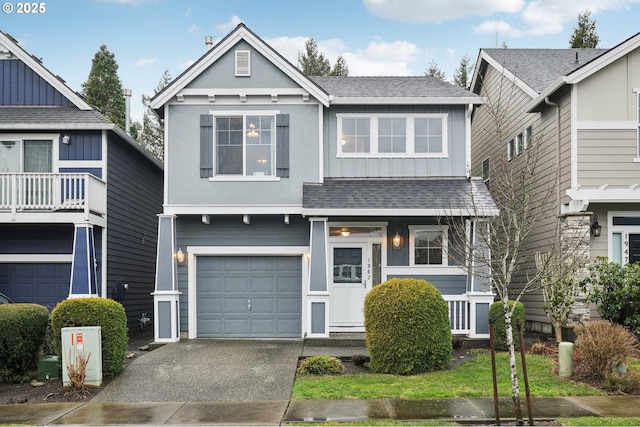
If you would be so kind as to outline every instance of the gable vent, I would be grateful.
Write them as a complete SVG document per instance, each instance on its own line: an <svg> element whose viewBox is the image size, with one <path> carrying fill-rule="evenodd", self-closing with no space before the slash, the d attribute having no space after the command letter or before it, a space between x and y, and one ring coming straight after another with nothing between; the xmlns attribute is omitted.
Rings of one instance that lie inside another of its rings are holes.
<svg viewBox="0 0 640 427"><path fill-rule="evenodd" d="M243 50L235 51L235 76L250 76L250 51Z"/></svg>

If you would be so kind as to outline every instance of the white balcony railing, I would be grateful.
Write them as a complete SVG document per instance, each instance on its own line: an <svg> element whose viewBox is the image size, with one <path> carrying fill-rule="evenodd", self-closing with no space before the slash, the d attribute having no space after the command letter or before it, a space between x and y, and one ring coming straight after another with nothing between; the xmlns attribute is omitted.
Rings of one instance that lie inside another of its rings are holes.
<svg viewBox="0 0 640 427"><path fill-rule="evenodd" d="M484 319L482 315L480 319L477 318L478 310L478 306L481 305L485 307L485 313L488 314L488 308L494 299L494 294L485 292L478 292L474 293L469 293L461 295L443 295L443 299L447 302L449 310L449 315L452 335L466 335L472 338L488 338L488 319ZM484 325L477 324L480 320Z"/></svg>
<svg viewBox="0 0 640 427"><path fill-rule="evenodd" d="M46 211L77 211L86 213L84 218L88 219L90 214L101 216L106 213L106 182L88 173L0 173L0 211L10 211L14 216L21 212Z"/></svg>

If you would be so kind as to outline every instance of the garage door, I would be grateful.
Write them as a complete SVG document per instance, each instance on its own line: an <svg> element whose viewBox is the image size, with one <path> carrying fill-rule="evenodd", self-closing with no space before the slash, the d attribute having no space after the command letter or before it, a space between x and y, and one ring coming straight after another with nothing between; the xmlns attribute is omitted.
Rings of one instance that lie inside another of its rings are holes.
<svg viewBox="0 0 640 427"><path fill-rule="evenodd" d="M289 256L212 256L208 257L198 256L196 261L197 269L197 337L301 337L301 297L302 289L301 258Z"/></svg>
<svg viewBox="0 0 640 427"><path fill-rule="evenodd" d="M35 303L43 305L51 310L61 301L68 298L71 269L71 263L49 263L45 264L23 263L8 264L0 263L0 291L10 297L13 301L23 303Z"/></svg>

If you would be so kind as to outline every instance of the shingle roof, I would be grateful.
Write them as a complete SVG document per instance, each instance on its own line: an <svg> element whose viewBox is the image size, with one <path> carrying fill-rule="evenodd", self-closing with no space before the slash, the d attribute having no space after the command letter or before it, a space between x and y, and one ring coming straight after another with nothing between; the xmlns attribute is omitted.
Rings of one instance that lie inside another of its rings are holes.
<svg viewBox="0 0 640 427"><path fill-rule="evenodd" d="M402 211L413 210L436 210L442 212L459 209L480 212L497 212L498 208L492 198L486 185L478 178L469 179L463 178L364 178L360 179L342 178L330 178L321 183L304 183L303 188L303 210L381 210L395 210L399 216L403 215Z"/></svg>
<svg viewBox="0 0 640 427"><path fill-rule="evenodd" d="M476 95L461 87L431 76L413 76L409 77L397 76L376 77L372 76L356 77L349 76L345 77L335 76L312 76L311 79L328 93L336 97L344 97L355 98L359 97L372 98L380 97L385 98L391 97L412 98L420 97L453 98L459 97L464 98L475 97Z"/></svg>
<svg viewBox="0 0 640 427"><path fill-rule="evenodd" d="M74 106L46 106L42 107L30 106L11 106L13 107L2 106L0 109L0 128L6 125L10 125L13 127L20 125L40 125L71 124L102 125L109 122L98 110L80 110Z"/></svg>
<svg viewBox="0 0 640 427"><path fill-rule="evenodd" d="M483 49L490 57L510 71L517 77L539 93L543 91L560 77L569 74L609 50L607 49L508 49Z"/></svg>

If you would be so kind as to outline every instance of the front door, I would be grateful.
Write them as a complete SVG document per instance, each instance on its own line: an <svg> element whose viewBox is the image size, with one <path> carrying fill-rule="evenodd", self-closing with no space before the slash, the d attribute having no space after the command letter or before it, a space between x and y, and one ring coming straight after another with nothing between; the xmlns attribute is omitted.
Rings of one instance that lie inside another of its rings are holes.
<svg viewBox="0 0 640 427"><path fill-rule="evenodd" d="M331 315L330 320L331 327L340 329L347 328L354 331L364 331L364 298L373 286L380 283L381 261L381 243L368 241L334 243L330 246L332 265Z"/></svg>

